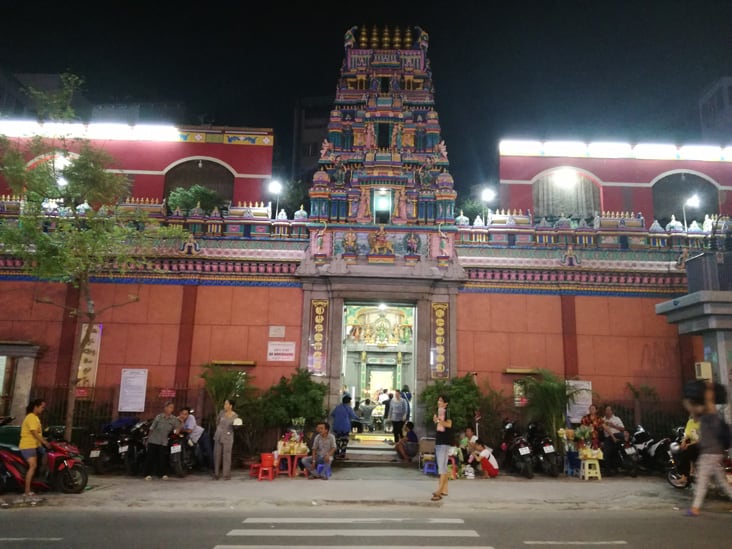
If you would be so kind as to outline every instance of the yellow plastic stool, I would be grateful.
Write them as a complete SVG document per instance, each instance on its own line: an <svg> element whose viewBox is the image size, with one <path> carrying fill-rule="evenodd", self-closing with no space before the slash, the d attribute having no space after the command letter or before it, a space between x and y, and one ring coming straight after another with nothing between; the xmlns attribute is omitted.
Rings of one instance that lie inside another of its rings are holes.
<svg viewBox="0 0 732 549"><path fill-rule="evenodd" d="M583 480L588 480L591 478L596 478L600 481L602 479L600 470L599 461L598 459L581 459L581 465L580 478Z"/></svg>

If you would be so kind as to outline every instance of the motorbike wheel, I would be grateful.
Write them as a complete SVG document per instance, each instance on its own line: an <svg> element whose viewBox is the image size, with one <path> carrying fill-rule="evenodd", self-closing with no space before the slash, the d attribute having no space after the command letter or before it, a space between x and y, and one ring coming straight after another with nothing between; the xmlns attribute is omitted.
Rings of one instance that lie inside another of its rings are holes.
<svg viewBox="0 0 732 549"><path fill-rule="evenodd" d="M171 469L173 470L174 474L180 478L185 477L185 471L180 453L171 455L170 460Z"/></svg>
<svg viewBox="0 0 732 549"><path fill-rule="evenodd" d="M67 468L57 473L55 480L55 486L58 491L65 493L80 493L86 487L88 480L88 474L87 469L83 466L75 463L71 468Z"/></svg>
<svg viewBox="0 0 732 549"><path fill-rule="evenodd" d="M137 450L132 449L127 452L124 460L125 466L125 470L128 475L133 476L137 475L140 469L140 460L138 457Z"/></svg>
<svg viewBox="0 0 732 549"><path fill-rule="evenodd" d="M560 459L558 455L549 455L545 460L548 464L548 471L547 471L550 476L555 478L559 476L559 472L564 468L558 464Z"/></svg>
<svg viewBox="0 0 732 549"><path fill-rule="evenodd" d="M111 470L110 461L111 459L107 452L101 452L99 457L91 459L91 464L95 474L102 475L107 473Z"/></svg>
<svg viewBox="0 0 732 549"><path fill-rule="evenodd" d="M523 463L522 468L523 472L527 479L532 479L534 476L534 472L533 465L532 461L530 457L522 459Z"/></svg>
<svg viewBox="0 0 732 549"><path fill-rule="evenodd" d="M677 489L685 489L689 485L689 481L688 477L684 478L675 468L667 472L666 478L670 485Z"/></svg>

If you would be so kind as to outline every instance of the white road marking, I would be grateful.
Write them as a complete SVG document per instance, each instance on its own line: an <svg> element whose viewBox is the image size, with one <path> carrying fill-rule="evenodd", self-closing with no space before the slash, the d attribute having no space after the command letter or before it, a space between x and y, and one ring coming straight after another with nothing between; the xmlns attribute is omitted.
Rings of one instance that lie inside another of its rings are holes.
<svg viewBox="0 0 732 549"><path fill-rule="evenodd" d="M479 537L479 534L473 530L467 530L463 531L455 530L420 530L410 529L394 530L390 529L384 530L378 530L370 529L366 530L332 529L283 530L261 529L236 529L230 531L226 536L272 536L276 537L299 536L297 537L309 536L313 537L318 536L326 537L331 536L366 537L403 537L410 536L414 537L418 536L431 537Z"/></svg>
<svg viewBox="0 0 732 549"><path fill-rule="evenodd" d="M608 541L524 541L523 543L526 545L558 545L560 546L575 545L627 545L628 542L623 540L612 540Z"/></svg>
<svg viewBox="0 0 732 549"><path fill-rule="evenodd" d="M212 549L244 549L256 547L260 549L319 549L341 547L339 546L334 546L312 545L303 546L299 545L295 546L291 545L269 545L263 546L259 543L251 545L217 545ZM384 545L365 545L357 546L347 545L348 549L384 549ZM425 546L401 545L390 543L389 548L410 549L425 549ZM470 546L470 549L496 549L492 546Z"/></svg>
<svg viewBox="0 0 732 549"><path fill-rule="evenodd" d="M0 537L0 542L18 542L35 541L52 542L61 541L64 539L60 537L47 538L45 537Z"/></svg>
<svg viewBox="0 0 732 549"><path fill-rule="evenodd" d="M414 522L436 524L464 524L464 519L446 518L415 519L403 518L372 518L368 517L354 518L313 518L293 517L289 518L273 517L253 517L243 520L243 523L256 524L270 523L275 524L319 524L336 523L341 524L356 523L395 522Z"/></svg>

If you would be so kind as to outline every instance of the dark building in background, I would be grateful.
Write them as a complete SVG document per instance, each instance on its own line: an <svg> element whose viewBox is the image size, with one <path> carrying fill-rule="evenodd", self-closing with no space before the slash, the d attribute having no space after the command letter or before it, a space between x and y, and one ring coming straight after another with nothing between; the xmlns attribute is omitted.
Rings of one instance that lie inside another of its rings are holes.
<svg viewBox="0 0 732 549"><path fill-rule="evenodd" d="M334 96L322 96L318 97L300 98L295 107L293 126L293 141L291 175L293 181L301 180L306 181L311 181L312 175L318 168L318 162L323 141L328 135L328 126L330 115L334 100Z"/></svg>
<svg viewBox="0 0 732 549"><path fill-rule="evenodd" d="M711 85L702 95L699 101L700 120L703 139L708 142L718 143L722 145L732 144L732 76L721 78Z"/></svg>
<svg viewBox="0 0 732 549"><path fill-rule="evenodd" d="M6 118L14 118L27 117L33 110L30 104L30 100L28 96L24 91L23 86L16 77L12 74L0 69L0 116Z"/></svg>

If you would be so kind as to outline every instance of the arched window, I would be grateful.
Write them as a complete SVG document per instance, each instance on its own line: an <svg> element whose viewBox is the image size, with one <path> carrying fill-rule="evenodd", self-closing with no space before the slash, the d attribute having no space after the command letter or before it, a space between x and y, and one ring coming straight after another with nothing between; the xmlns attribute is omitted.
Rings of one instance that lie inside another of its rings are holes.
<svg viewBox="0 0 732 549"><path fill-rule="evenodd" d="M564 216L574 218L592 218L596 211L601 211L600 189L587 174L570 167L561 167L546 172L533 182L533 206L535 218Z"/></svg>
<svg viewBox="0 0 732 549"><path fill-rule="evenodd" d="M699 208L687 207L685 212L689 225L694 219L701 225L706 214L715 214L719 212L719 192L716 186L704 178L691 172L679 172L664 176L656 181L652 188L653 202L653 211L654 219L658 220L661 225L665 227L673 214L679 222L683 219L684 205L688 199L694 195L699 195Z"/></svg>
<svg viewBox="0 0 732 549"><path fill-rule="evenodd" d="M165 176L165 198L169 196L171 191L179 187L187 189L197 184L213 190L225 201L231 201L233 198L234 176L227 168L215 162L204 160L193 160L174 166Z"/></svg>

